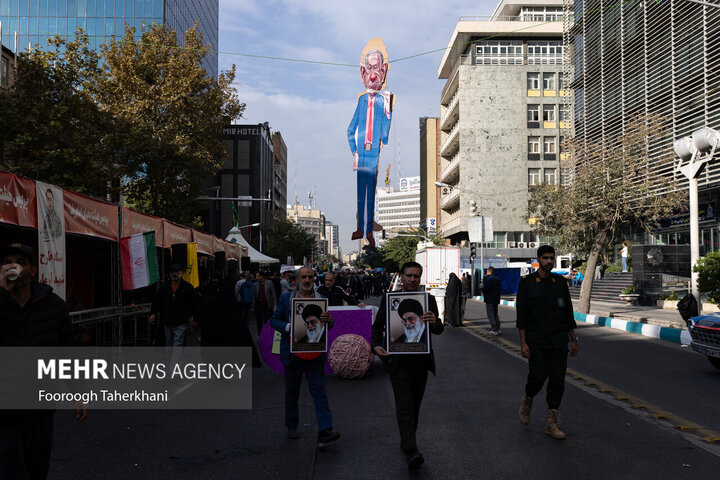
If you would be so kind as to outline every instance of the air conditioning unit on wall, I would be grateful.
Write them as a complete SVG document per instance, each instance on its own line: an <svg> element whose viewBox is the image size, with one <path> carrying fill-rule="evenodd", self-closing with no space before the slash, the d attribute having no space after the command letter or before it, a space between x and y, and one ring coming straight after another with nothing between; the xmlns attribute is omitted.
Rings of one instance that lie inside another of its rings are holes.
<svg viewBox="0 0 720 480"><path fill-rule="evenodd" d="M536 242L529 242L528 244L528 248L538 248L538 243Z"/></svg>
<svg viewBox="0 0 720 480"><path fill-rule="evenodd" d="M515 248L516 246L516 242L512 241L508 241L508 247L511 248Z"/></svg>
<svg viewBox="0 0 720 480"><path fill-rule="evenodd" d="M520 248L527 248L527 243L525 242L517 242L517 247Z"/></svg>

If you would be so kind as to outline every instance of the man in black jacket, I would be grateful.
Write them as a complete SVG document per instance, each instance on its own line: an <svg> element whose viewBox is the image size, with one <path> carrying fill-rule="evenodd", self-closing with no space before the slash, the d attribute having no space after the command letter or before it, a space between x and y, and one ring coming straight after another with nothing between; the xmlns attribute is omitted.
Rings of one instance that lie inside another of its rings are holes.
<svg viewBox="0 0 720 480"><path fill-rule="evenodd" d="M578 353L578 339L574 331L577 327L574 317L572 303L567 283L563 277L551 272L555 262L555 251L551 245L541 245L537 251L539 267L537 271L521 278L518 287L516 306L516 325L519 330L522 354L528 361L529 370L523 398L519 409L519 419L525 426L529 423L533 398L548 380L546 399L549 411L544 433L558 439L563 439L567 436L559 427L559 409L564 391L569 341L571 343L570 356L575 357Z"/></svg>
<svg viewBox="0 0 720 480"><path fill-rule="evenodd" d="M350 305L354 306L356 305L362 308L366 306L362 303L359 303L358 300L351 296L341 287L335 284L335 276L333 272L326 272L324 276L324 285L323 285L316 289L318 293L328 298L328 302L329 306L343 306L345 301Z"/></svg>
<svg viewBox="0 0 720 480"><path fill-rule="evenodd" d="M499 278L494 275L495 268L491 266L486 270L486 276L483 281L483 285L482 290L484 303L486 304L486 310L491 329L490 334L493 335L501 335L501 326L498 314L498 306L500 302L501 292L501 282Z"/></svg>
<svg viewBox="0 0 720 480"><path fill-rule="evenodd" d="M155 323L158 313L164 329L165 339L165 346L181 347L184 343L188 323L194 324L194 316L197 306L197 296L193 286L182 278L182 269L179 264L172 264L170 268L170 275L171 281L162 284L152 305L149 320L151 324Z"/></svg>
<svg viewBox="0 0 720 480"><path fill-rule="evenodd" d="M429 371L435 372L434 354L431 347L429 354L415 354L393 355L385 349L383 339L386 333L386 296L384 296L372 326L372 351L382 359L384 368L389 375L395 398L396 414L401 440L401 447L405 454L409 470L417 470L424 461L424 456L417 450L416 435L419 418L419 412L425 389ZM422 273L422 266L415 262L406 262L400 270L404 293L417 291ZM433 295L429 295L429 311L422 314L422 320L433 335L440 335L445 327L439 319L438 307Z"/></svg>
<svg viewBox="0 0 720 480"><path fill-rule="evenodd" d="M36 274L35 253L31 247L20 244L11 244L0 249L2 264L0 271L0 346L20 347L69 346L74 344L66 302L52 292L52 287L32 281ZM50 462L53 437L54 410L0 412L0 478L43 479L47 477ZM83 421L87 416L87 407L76 409L76 420Z"/></svg>

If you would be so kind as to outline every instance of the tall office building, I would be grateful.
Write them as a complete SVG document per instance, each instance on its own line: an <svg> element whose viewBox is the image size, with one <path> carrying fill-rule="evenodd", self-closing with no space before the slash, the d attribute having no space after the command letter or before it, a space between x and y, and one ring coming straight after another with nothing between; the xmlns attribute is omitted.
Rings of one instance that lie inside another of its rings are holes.
<svg viewBox="0 0 720 480"><path fill-rule="evenodd" d="M441 159L439 152L441 133L439 126L439 118L422 117L420 123L420 228L426 231L431 237L437 234L437 228L440 221L440 190L435 184L439 179L440 175Z"/></svg>
<svg viewBox="0 0 720 480"><path fill-rule="evenodd" d="M607 6L599 0L587 0L583 2L566 0L566 9L574 8L576 16L566 24L566 42L572 46L574 109L574 125L576 136L588 143L623 135L636 115L658 115L668 119L666 135L648 139L647 151L649 162L645 167L673 179L680 188L687 188L687 178L674 171L673 142L705 126L720 130L720 51L717 47L720 39L720 9L681 0L670 2L628 2ZM700 240L705 252L719 250L720 226L716 212L720 196L720 162L710 162L699 178ZM689 214L663 220L652 234L637 231L635 241L646 243L678 245L689 244Z"/></svg>
<svg viewBox="0 0 720 480"><path fill-rule="evenodd" d="M420 224L420 177L404 177L399 179L399 189L378 190L376 195L377 209L377 222L384 228L386 239L394 237L400 231L419 228ZM377 243L382 244L382 238Z"/></svg>
<svg viewBox="0 0 720 480"><path fill-rule="evenodd" d="M219 0L0 0L0 21L3 27L2 44L14 48L14 34L18 34L17 50L22 51L26 49L29 43L45 46L47 38L57 35L65 36L74 34L79 26L90 36L92 48L109 41L112 35L119 37L123 35L126 23L139 29L142 23L162 23L176 30L179 43L183 44L183 33L197 21L199 31L202 35L204 43L211 45L211 52L205 57L203 65L210 76L218 77L218 44Z"/></svg>
<svg viewBox="0 0 720 480"><path fill-rule="evenodd" d="M339 258L339 226L331 222L326 220L325 227L325 236L327 245L326 249L327 253Z"/></svg>
<svg viewBox="0 0 720 480"><path fill-rule="evenodd" d="M468 241L468 218L473 214L470 202L474 202L484 215L493 219L494 237L485 245L490 248L506 248L534 240L526 218L529 187L542 182L555 183L559 181L559 147L568 118L570 98L563 73L563 0L501 0L490 18L460 17L439 67L438 77L447 80L441 94L440 143L441 169L439 180L456 188L441 188L441 234L455 245Z"/></svg>
<svg viewBox="0 0 720 480"><path fill-rule="evenodd" d="M287 217L299 225L309 234L315 238L315 246L313 250L313 259L321 256L326 253L326 221L324 213L318 209L297 205L287 205ZM300 260L295 259L297 264Z"/></svg>
<svg viewBox="0 0 720 480"><path fill-rule="evenodd" d="M273 152L274 157L273 164L273 187L272 198L274 206L273 210L282 211L286 208L287 202L287 147L280 132L276 132L272 134Z"/></svg>
<svg viewBox="0 0 720 480"><path fill-rule="evenodd" d="M225 198L247 197L257 199L272 199L274 177L273 168L274 161L273 142L268 122L260 124L250 125L231 125L224 128L223 132L227 156L222 169L205 186L208 195ZM259 227L243 229L243 235L257 245L260 232L267 232L271 223L273 211L284 214L285 204L279 210L272 201L256 201L249 202L237 201L237 211L239 226L261 223ZM232 205L231 201L212 201L207 211L205 225L210 233L224 238L234 224Z"/></svg>

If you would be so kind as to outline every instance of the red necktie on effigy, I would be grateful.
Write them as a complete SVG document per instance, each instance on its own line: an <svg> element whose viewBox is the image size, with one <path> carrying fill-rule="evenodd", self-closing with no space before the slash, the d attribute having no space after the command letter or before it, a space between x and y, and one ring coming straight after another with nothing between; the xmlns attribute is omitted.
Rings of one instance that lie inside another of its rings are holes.
<svg viewBox="0 0 720 480"><path fill-rule="evenodd" d="M368 93L368 106L366 116L366 130L364 144L364 149L368 151L372 149L373 132L374 118L374 100L376 94L372 93Z"/></svg>

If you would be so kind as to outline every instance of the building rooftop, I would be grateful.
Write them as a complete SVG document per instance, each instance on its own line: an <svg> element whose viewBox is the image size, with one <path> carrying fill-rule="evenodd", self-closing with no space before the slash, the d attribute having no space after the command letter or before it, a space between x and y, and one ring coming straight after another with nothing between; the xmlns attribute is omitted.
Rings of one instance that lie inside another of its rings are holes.
<svg viewBox="0 0 720 480"><path fill-rule="evenodd" d="M537 38L561 36L563 31L563 21L552 22L527 20L519 16L522 7L563 7L563 0L502 0L497 6L492 16L463 16L459 18L447 48L446 48L438 70L438 79L449 79L457 62L458 57L466 52L470 43L483 37L492 37L496 40L501 40L504 33L511 38L514 31L518 31L517 35L527 38L537 37Z"/></svg>

